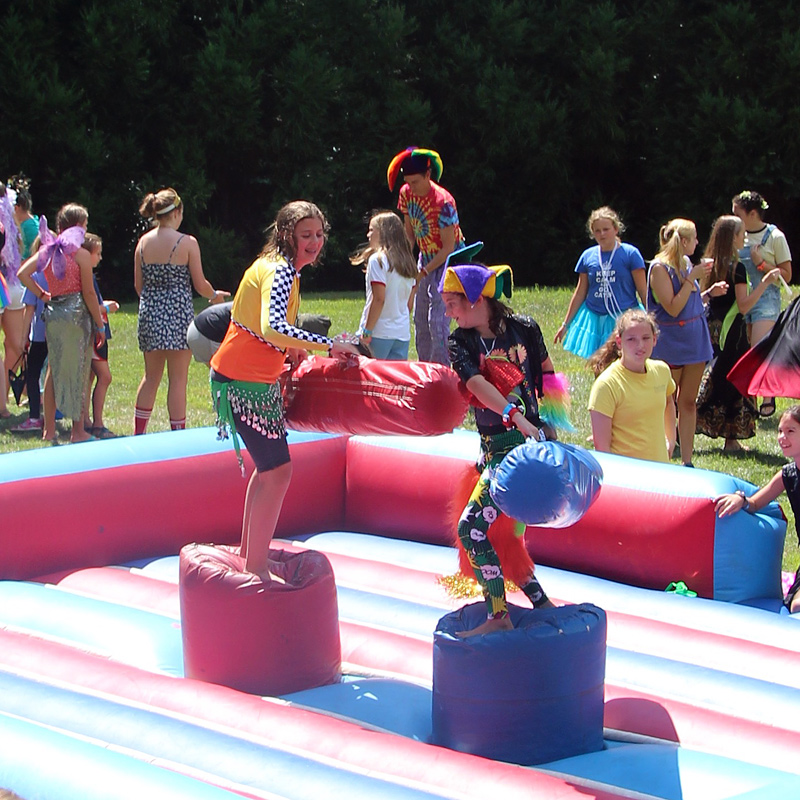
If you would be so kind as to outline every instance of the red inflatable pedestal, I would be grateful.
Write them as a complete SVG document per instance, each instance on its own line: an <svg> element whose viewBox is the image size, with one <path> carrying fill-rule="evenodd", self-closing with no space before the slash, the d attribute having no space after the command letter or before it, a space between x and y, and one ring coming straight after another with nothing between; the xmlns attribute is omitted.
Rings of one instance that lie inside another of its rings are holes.
<svg viewBox="0 0 800 800"><path fill-rule="evenodd" d="M267 586L256 576L244 570L244 561L237 548L204 544L190 544L182 548L180 556L180 598L185 676L260 695L282 695L336 682L340 679L341 663L337 597L332 567L324 555L314 551L295 553L277 550L270 551L272 572L285 582L274 580Z"/></svg>

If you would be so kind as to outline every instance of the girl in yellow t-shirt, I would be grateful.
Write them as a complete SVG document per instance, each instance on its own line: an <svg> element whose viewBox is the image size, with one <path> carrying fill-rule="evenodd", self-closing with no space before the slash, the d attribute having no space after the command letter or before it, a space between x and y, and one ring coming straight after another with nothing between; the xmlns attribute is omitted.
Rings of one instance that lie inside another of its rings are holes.
<svg viewBox="0 0 800 800"><path fill-rule="evenodd" d="M591 390L589 405L595 450L642 459L667 462L675 443L675 407L672 397L676 387L666 362L651 359L658 332L654 318L640 309L629 309L618 318L614 332L588 363L597 378Z"/></svg>

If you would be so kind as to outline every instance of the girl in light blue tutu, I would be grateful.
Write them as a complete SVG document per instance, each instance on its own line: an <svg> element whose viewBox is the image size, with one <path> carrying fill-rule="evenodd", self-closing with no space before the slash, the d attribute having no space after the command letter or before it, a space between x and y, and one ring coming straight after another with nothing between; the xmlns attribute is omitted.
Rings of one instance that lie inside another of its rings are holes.
<svg viewBox="0 0 800 800"><path fill-rule="evenodd" d="M621 241L620 235L625 228L618 214L607 205L592 211L587 222L587 230L597 243L583 252L574 270L578 275L578 282L570 301L564 321L556 333L554 343L562 341L565 349L583 358L588 358L607 341L614 329L616 320L626 309L640 307L638 296L645 301L647 290L645 264L640 251L634 246Z"/></svg>

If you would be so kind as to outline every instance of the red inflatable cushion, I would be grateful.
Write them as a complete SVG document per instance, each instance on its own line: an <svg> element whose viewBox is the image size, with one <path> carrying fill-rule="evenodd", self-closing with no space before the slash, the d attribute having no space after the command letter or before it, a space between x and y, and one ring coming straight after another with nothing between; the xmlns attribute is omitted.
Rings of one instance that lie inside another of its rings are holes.
<svg viewBox="0 0 800 800"><path fill-rule="evenodd" d="M467 412L467 404L458 389L459 380L455 372L447 366L424 362L390 361L357 357L345 361L329 358L312 356L301 363L284 384L288 405L286 414L288 426L297 431L316 431L360 435L437 435L450 432L462 422Z"/></svg>
<svg viewBox="0 0 800 800"><path fill-rule="evenodd" d="M314 551L295 553L279 550L270 550L271 570L286 583L274 581L266 586L257 576L244 570L244 561L236 548L203 544L189 544L180 553L180 598L185 676L260 695L281 695L336 682L341 676L341 648L339 634L337 597L332 567L324 554Z"/></svg>

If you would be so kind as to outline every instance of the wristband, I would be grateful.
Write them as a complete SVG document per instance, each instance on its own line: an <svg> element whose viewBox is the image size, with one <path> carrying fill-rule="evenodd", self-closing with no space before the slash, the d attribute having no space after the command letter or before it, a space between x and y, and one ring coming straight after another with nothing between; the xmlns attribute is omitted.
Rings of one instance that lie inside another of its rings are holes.
<svg viewBox="0 0 800 800"><path fill-rule="evenodd" d="M756 267L757 270L762 271L764 267L767 262L764 260L758 265Z"/></svg>
<svg viewBox="0 0 800 800"><path fill-rule="evenodd" d="M504 426L508 429L514 427L513 417L517 414L521 414L522 410L517 404L509 403L504 409L502 415L502 421Z"/></svg>
<svg viewBox="0 0 800 800"><path fill-rule="evenodd" d="M737 490L734 494L742 498L743 502L742 511L749 512L751 504L743 490Z"/></svg>
<svg viewBox="0 0 800 800"><path fill-rule="evenodd" d="M362 328L360 332L360 336L367 338L371 338L373 334L373 331L369 329L363 328Z"/></svg>

